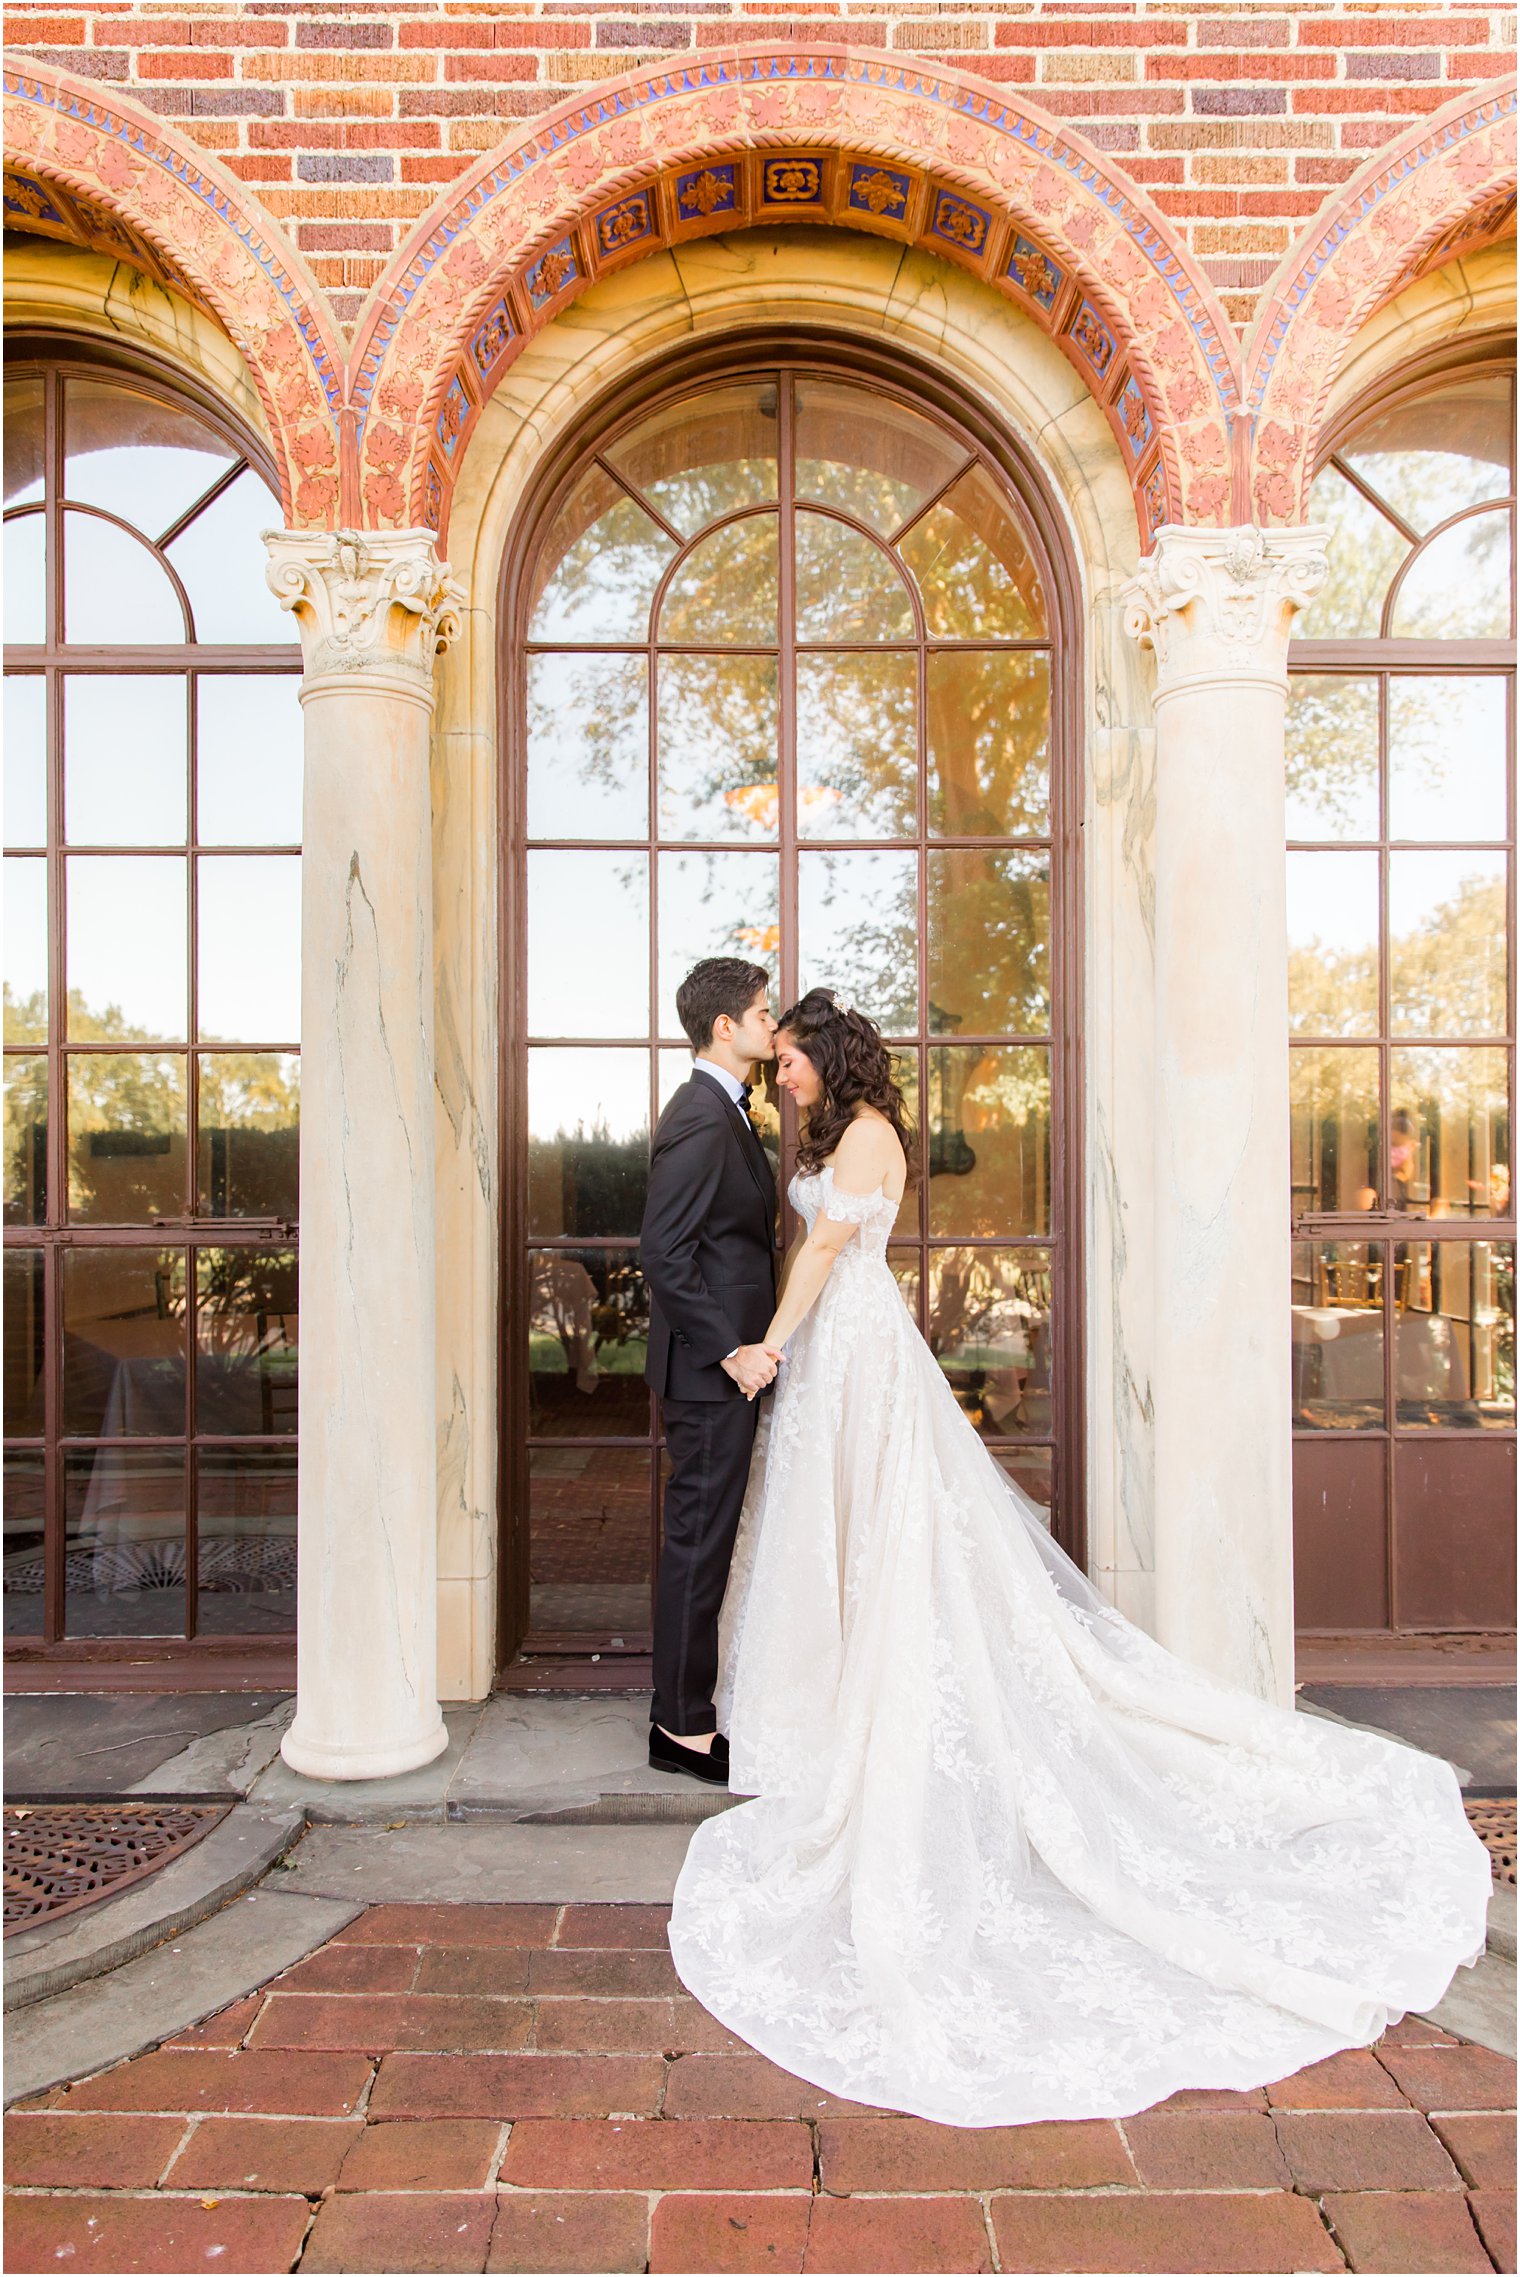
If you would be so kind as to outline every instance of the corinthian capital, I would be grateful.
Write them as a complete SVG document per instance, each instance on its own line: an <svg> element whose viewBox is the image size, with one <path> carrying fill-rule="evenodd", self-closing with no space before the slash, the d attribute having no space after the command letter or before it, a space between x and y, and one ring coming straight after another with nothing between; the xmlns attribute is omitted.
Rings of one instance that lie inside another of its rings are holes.
<svg viewBox="0 0 1520 2277"><path fill-rule="evenodd" d="M1157 702L1189 686L1264 679L1281 686L1285 678L1288 639L1294 615L1313 599L1328 569L1324 549L1327 532L1321 525L1266 531L1253 525L1229 529L1205 529L1167 525L1157 532L1154 549L1124 590L1126 632L1153 650L1157 661Z"/></svg>
<svg viewBox="0 0 1520 2277"><path fill-rule="evenodd" d="M317 532L265 531L268 583L282 605L296 616L301 632L308 681L367 673L387 677L430 697L435 659L457 636L463 593L450 577L430 531L419 529L393 532Z"/></svg>

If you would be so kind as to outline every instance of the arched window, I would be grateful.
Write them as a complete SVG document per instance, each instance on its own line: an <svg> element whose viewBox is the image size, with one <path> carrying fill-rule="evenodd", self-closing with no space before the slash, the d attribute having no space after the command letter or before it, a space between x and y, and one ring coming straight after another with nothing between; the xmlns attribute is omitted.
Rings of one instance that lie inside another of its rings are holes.
<svg viewBox="0 0 1520 2277"><path fill-rule="evenodd" d="M297 1154L299 1006L300 654L264 581L260 529L279 517L261 463L226 420L159 376L40 347L8 361L5 385L5 1631L21 1651L110 1653L113 1638L231 1639L290 1628L294 1604Z"/></svg>
<svg viewBox="0 0 1520 2277"><path fill-rule="evenodd" d="M1297 1608L1300 1628L1327 1631L1509 1627L1514 1625L1515 1225L1510 1148L1514 1028L1514 371L1478 364L1411 378L1362 412L1337 441L1311 490L1310 518L1331 525L1330 574L1292 649L1288 762Z"/></svg>
<svg viewBox="0 0 1520 2277"><path fill-rule="evenodd" d="M673 1003L680 976L703 955L746 953L773 972L779 1004L830 983L888 1032L923 1139L923 1170L903 1209L892 1257L903 1288L968 1414L1080 1555L1072 1234L1077 1218L1067 1056L1072 1005L1072 812L1064 772L1063 601L1036 519L996 457L949 409L880 376L774 357L673 386L609 417L557 481L515 565L510 785L513 851L506 1111L517 1136L506 1249L506 1647L573 1654L647 1649L660 1463L657 1414L641 1380L647 1303L635 1256L652 1119L691 1065Z"/></svg>

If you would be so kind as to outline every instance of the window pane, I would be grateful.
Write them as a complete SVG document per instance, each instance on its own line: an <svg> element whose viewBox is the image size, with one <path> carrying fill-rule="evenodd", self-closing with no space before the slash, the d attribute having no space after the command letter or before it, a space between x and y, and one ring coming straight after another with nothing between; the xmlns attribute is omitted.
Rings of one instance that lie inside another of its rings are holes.
<svg viewBox="0 0 1520 2277"><path fill-rule="evenodd" d="M4 1531L4 1633L8 1636L38 1636L42 1633L44 1608L45 1470L43 1455L6 1452L4 1463L3 1527Z"/></svg>
<svg viewBox="0 0 1520 2277"><path fill-rule="evenodd" d="M915 630L911 601L906 586L889 556L853 529L826 516L799 510L795 519L796 637L801 642L912 640Z"/></svg>
<svg viewBox="0 0 1520 2277"><path fill-rule="evenodd" d="M65 383L65 495L74 501L107 509L157 539L233 464L238 453L188 412L109 380L70 377Z"/></svg>
<svg viewBox="0 0 1520 2277"><path fill-rule="evenodd" d="M1374 853L1290 853L1287 858L1290 1026L1299 1034L1376 1034L1378 1022L1379 857Z"/></svg>
<svg viewBox="0 0 1520 2277"><path fill-rule="evenodd" d="M4 523L4 639L6 643L42 643L46 636L46 529L42 512L33 512Z"/></svg>
<svg viewBox="0 0 1520 2277"><path fill-rule="evenodd" d="M1382 1244L1331 1242L1292 1245L1292 1368L1294 1425L1304 1429L1382 1429L1385 1417L1383 1321L1382 1307L1385 1252Z"/></svg>
<svg viewBox="0 0 1520 2277"><path fill-rule="evenodd" d="M1423 533L1466 506L1507 496L1510 488L1511 384L1507 376L1444 380L1435 393L1393 405L1359 430L1354 444L1343 453L1348 463L1410 526Z"/></svg>
<svg viewBox="0 0 1520 2277"><path fill-rule="evenodd" d="M139 643L180 643L192 638L183 607L173 584L147 546L115 524L95 516L71 511L64 517L65 637L70 643L117 647Z"/></svg>
<svg viewBox="0 0 1520 2277"><path fill-rule="evenodd" d="M592 466L578 482L555 519L539 558L529 637L536 641L644 641L648 636L649 612L657 582L676 550L671 538L600 469Z"/></svg>
<svg viewBox="0 0 1520 2277"><path fill-rule="evenodd" d="M935 835L1044 835L1050 828L1051 698L1050 661L1046 656L1024 652L938 652L930 654L927 661L928 826Z"/></svg>
<svg viewBox="0 0 1520 2277"><path fill-rule="evenodd" d="M4 1040L8 1043L45 1043L47 1039L48 986L47 873L42 857L7 857L4 862Z"/></svg>
<svg viewBox="0 0 1520 2277"><path fill-rule="evenodd" d="M1048 1049L934 1046L929 1051L929 1131L927 1152L930 1233L966 1236L1049 1234L1051 1199L1051 1069Z"/></svg>
<svg viewBox="0 0 1520 2277"><path fill-rule="evenodd" d="M917 855L911 852L803 852L799 858L799 957L801 990L824 986L836 989L843 1001L866 1014L889 1033L909 1033L917 1027Z"/></svg>
<svg viewBox="0 0 1520 2277"><path fill-rule="evenodd" d="M528 1216L531 1233L542 1236L604 1236L638 1233L647 1185L649 1135L649 1067L645 1052L541 1048L528 1051Z"/></svg>
<svg viewBox="0 0 1520 2277"><path fill-rule="evenodd" d="M1414 1242L1395 1251L1395 1324L1396 1422L1401 1429L1515 1429L1514 1243Z"/></svg>
<svg viewBox="0 0 1520 2277"><path fill-rule="evenodd" d="M675 993L688 971L704 957L737 956L753 962L775 964L780 942L779 865L773 853L720 853L662 854L659 858L659 970L657 1024L659 1032L670 1037L681 1033Z"/></svg>
<svg viewBox="0 0 1520 2277"><path fill-rule="evenodd" d="M182 1040L187 1032L186 864L182 858L150 856L80 856L71 856L67 866L67 942L68 1032L73 1041Z"/></svg>
<svg viewBox="0 0 1520 2277"><path fill-rule="evenodd" d="M659 638L663 643L717 645L774 643L777 638L778 576L778 523L774 514L760 514L723 527L698 543L673 577L660 610Z"/></svg>
<svg viewBox="0 0 1520 2277"><path fill-rule="evenodd" d="M299 844L302 832L303 724L295 676L202 674L197 677L197 837L206 844Z"/></svg>
<svg viewBox="0 0 1520 2277"><path fill-rule="evenodd" d="M63 1429L66 1436L121 1437L170 1435L184 1431L186 1286L184 1251L125 1248L68 1249L62 1258L64 1276Z"/></svg>
<svg viewBox="0 0 1520 2277"><path fill-rule="evenodd" d="M204 1634L245 1634L289 1631L295 1626L297 1540L297 1474L295 1453L276 1448L200 1450L197 1460L198 1633Z"/></svg>
<svg viewBox="0 0 1520 2277"><path fill-rule="evenodd" d="M182 1448L146 1450L100 1449L69 1455L65 1467L66 1567L65 1627L74 1636L184 1635L185 1631L185 1456Z"/></svg>
<svg viewBox="0 0 1520 2277"><path fill-rule="evenodd" d="M566 1438L640 1436L650 1429L650 1393L643 1380L649 1321L649 1299L634 1250L530 1250L528 1260L528 1303L529 1433Z"/></svg>
<svg viewBox="0 0 1520 2277"><path fill-rule="evenodd" d="M916 830L917 744L916 664L912 654L799 656L796 663L798 830L810 838L912 837Z"/></svg>
<svg viewBox="0 0 1520 2277"><path fill-rule="evenodd" d="M720 515L777 497L777 397L773 382L716 388L665 406L632 428L605 452L608 460L683 536L691 537Z"/></svg>
<svg viewBox="0 0 1520 2277"><path fill-rule="evenodd" d="M297 1041L300 1033L300 860L299 856L201 856L198 867L199 903L198 1025L202 1038L267 1042Z"/></svg>
<svg viewBox="0 0 1520 2277"><path fill-rule="evenodd" d="M1506 833L1507 685L1497 677L1434 676L1392 679L1389 688L1389 831L1391 838L1453 840L1504 838Z"/></svg>
<svg viewBox="0 0 1520 2277"><path fill-rule="evenodd" d="M1510 593L1512 544L1510 511L1504 508L1467 519L1432 539L1411 567L1399 589L1388 628L1391 636L1418 638L1503 638L1511 629Z"/></svg>
<svg viewBox="0 0 1520 2277"><path fill-rule="evenodd" d="M187 834L187 681L181 676L70 675L64 683L65 791L65 836L75 845L184 844Z"/></svg>
<svg viewBox="0 0 1520 2277"><path fill-rule="evenodd" d="M1054 1496L1053 1450L1047 1447L1036 1447L998 1452L997 1460L1012 1482L1038 1506L1038 1514L1049 1527Z"/></svg>
<svg viewBox="0 0 1520 2277"><path fill-rule="evenodd" d="M964 446L920 414L887 397L847 383L809 380L796 383L796 495L837 507L888 536L951 478L968 455Z"/></svg>
<svg viewBox="0 0 1520 2277"><path fill-rule="evenodd" d="M648 830L649 773L647 663L643 656L538 655L527 660L527 826L529 838L644 838Z"/></svg>
<svg viewBox="0 0 1520 2277"><path fill-rule="evenodd" d="M294 1435L297 1425L298 1299L295 1251L230 1246L196 1252L197 1311L196 1420L199 1431L219 1435Z"/></svg>
<svg viewBox="0 0 1520 2277"><path fill-rule="evenodd" d="M40 377L7 378L4 384L4 505L11 508L42 499L44 487L44 383Z"/></svg>
<svg viewBox="0 0 1520 2277"><path fill-rule="evenodd" d="M1390 1055L1394 1206L1426 1210L1436 1216L1508 1216L1512 1205L1510 1136L1506 1052L1501 1049L1394 1049Z"/></svg>
<svg viewBox="0 0 1520 2277"><path fill-rule="evenodd" d="M961 478L942 502L909 531L899 549L918 579L930 635L980 639L991 636L1040 637L1047 629L1043 594L1024 537L992 479L978 465Z"/></svg>
<svg viewBox="0 0 1520 2277"><path fill-rule="evenodd" d="M928 1025L935 1034L1041 1033L1050 1027L1050 858L1042 852L999 854L967 849L932 851L928 856Z"/></svg>
<svg viewBox="0 0 1520 2277"><path fill-rule="evenodd" d="M916 1247L902 1246L888 1246L887 1260L909 1313L917 1325L921 1277L921 1253Z"/></svg>
<svg viewBox="0 0 1520 2277"><path fill-rule="evenodd" d="M1334 468L1328 468L1315 479L1309 492L1307 521L1328 526L1326 549L1329 572L1314 601L1295 619L1294 636L1303 639L1343 638L1378 635L1383 601L1396 569L1411 549L1394 525Z"/></svg>
<svg viewBox="0 0 1520 2277"><path fill-rule="evenodd" d="M40 1438L44 1430L44 1367L45 1363L44 1252L7 1246L4 1255L4 1431L9 1437Z"/></svg>
<svg viewBox="0 0 1520 2277"><path fill-rule="evenodd" d="M1376 1049L1294 1047L1289 1056L1292 1205L1295 1213L1349 1212L1379 1207L1379 1069Z"/></svg>
<svg viewBox="0 0 1520 2277"><path fill-rule="evenodd" d="M43 846L47 841L46 737L46 684L40 676L8 676L4 681L4 833L6 846Z"/></svg>
<svg viewBox="0 0 1520 2277"><path fill-rule="evenodd" d="M300 1060L295 1053L253 1054L205 1053L198 1055L198 1151L197 1208L214 1218L271 1217L294 1222L298 1214Z"/></svg>
<svg viewBox="0 0 1520 2277"><path fill-rule="evenodd" d="M651 1456L648 1452L567 1445L561 1448L536 1448L530 1452L530 1627L536 1634L582 1634L619 1641L649 1633L652 1557Z"/></svg>
<svg viewBox="0 0 1520 2277"><path fill-rule="evenodd" d="M658 662L658 708L659 834L667 838L775 840L778 834L778 666L774 657L663 656Z"/></svg>
<svg viewBox="0 0 1520 2277"><path fill-rule="evenodd" d="M47 1218L47 1160L48 1074L44 1056L6 1054L4 1074L4 1220L6 1224L41 1224Z"/></svg>
<svg viewBox="0 0 1520 2277"><path fill-rule="evenodd" d="M536 1036L630 1036L648 1033L649 1009L648 864L643 854L539 851L528 854L528 1028Z"/></svg>
<svg viewBox="0 0 1520 2277"><path fill-rule="evenodd" d="M1393 1033L1409 1035L1503 1034L1505 1027L1506 940L1505 859L1502 854L1422 852L1396 852L1389 857L1390 1017Z"/></svg>
<svg viewBox="0 0 1520 2277"><path fill-rule="evenodd" d="M167 547L167 556L189 593L196 640L205 643L290 644L296 636L292 619L270 589L266 578L267 554L261 532L279 519L278 504L260 475L248 467Z"/></svg>
<svg viewBox="0 0 1520 2277"><path fill-rule="evenodd" d="M71 1053L68 1057L69 1216L77 1222L127 1224L183 1215L185 1210L186 1062L180 1055L123 1053Z"/></svg>
<svg viewBox="0 0 1520 2277"><path fill-rule="evenodd" d="M1325 674L1294 673L1289 678L1286 725L1287 775L1287 835L1290 840L1375 839L1380 833L1378 761L1378 688L1376 680Z"/></svg>
<svg viewBox="0 0 1520 2277"><path fill-rule="evenodd" d="M1051 1429L1052 1276L1048 1251L976 1248L930 1250L928 1264L928 1341L964 1412L984 1436L1049 1438Z"/></svg>

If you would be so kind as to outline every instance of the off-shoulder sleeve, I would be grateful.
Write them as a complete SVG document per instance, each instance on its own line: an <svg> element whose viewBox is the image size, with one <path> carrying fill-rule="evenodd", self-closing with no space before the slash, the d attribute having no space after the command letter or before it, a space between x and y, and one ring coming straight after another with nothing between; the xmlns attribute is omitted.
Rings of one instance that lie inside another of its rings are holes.
<svg viewBox="0 0 1520 2277"><path fill-rule="evenodd" d="M884 1179L879 1179L871 1192L860 1194L843 1191L837 1186L832 1166L826 1166L820 1174L820 1187L823 1216L831 1221L860 1227L881 1207L884 1189Z"/></svg>

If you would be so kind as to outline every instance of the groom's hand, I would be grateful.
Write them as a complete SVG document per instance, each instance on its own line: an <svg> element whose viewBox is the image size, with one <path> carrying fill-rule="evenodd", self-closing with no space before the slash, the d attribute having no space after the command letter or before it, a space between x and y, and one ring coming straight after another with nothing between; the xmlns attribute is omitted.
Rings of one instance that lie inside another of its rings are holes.
<svg viewBox="0 0 1520 2277"><path fill-rule="evenodd" d="M764 1344L745 1344L719 1363L750 1400L774 1380L778 1357Z"/></svg>

